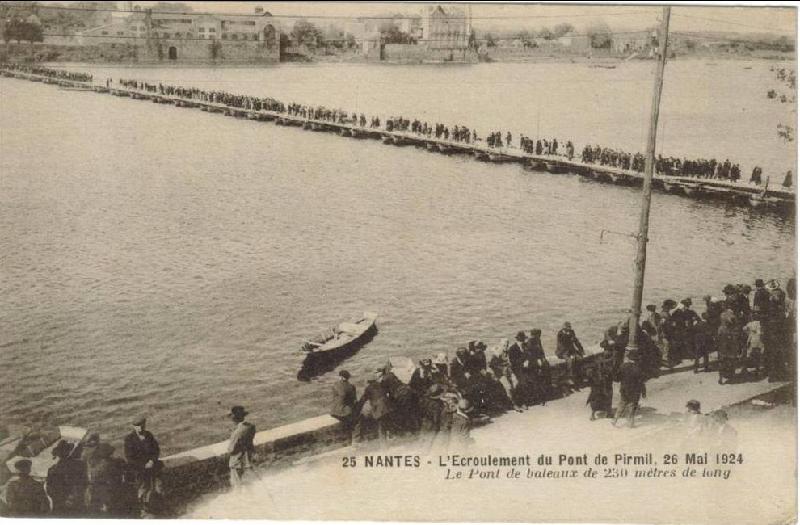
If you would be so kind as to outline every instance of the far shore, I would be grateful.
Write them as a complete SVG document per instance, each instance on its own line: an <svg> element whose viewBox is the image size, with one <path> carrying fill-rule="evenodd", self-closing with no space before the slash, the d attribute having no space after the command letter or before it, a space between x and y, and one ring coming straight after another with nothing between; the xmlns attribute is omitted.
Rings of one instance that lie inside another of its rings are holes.
<svg viewBox="0 0 800 525"><path fill-rule="evenodd" d="M288 65L297 66L309 66L338 64L345 65L403 66L468 66L491 63L506 64L585 64L589 66L614 66L627 62L650 62L649 58L636 58L628 59L620 57L598 56L593 57L569 55L537 55L485 60L474 62L430 62L387 60L382 61L370 60L360 56L346 56L338 55L324 56L312 56L307 60L292 60L270 63L244 62L178 62L174 63L156 62L45 60L38 63L74 67L82 66L89 67L100 65L124 68L154 68L185 69L201 67L224 68L269 68ZM672 61L703 61L709 65L720 62L794 62L794 55L786 55L756 56L730 55L715 56L709 55L682 55L671 58ZM8 58L10 62L26 61L24 56Z"/></svg>

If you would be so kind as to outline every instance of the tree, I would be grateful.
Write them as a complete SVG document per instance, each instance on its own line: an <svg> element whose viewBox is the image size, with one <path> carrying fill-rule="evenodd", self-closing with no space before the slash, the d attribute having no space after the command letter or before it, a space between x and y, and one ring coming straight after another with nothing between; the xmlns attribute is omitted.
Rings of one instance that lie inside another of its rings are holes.
<svg viewBox="0 0 800 525"><path fill-rule="evenodd" d="M17 18L6 21L3 38L7 43L15 39L18 45L24 39L25 35L23 24L27 23Z"/></svg>
<svg viewBox="0 0 800 525"><path fill-rule="evenodd" d="M21 33L22 39L30 43L31 45L35 42L43 42L43 31L41 25L39 24L28 22L23 22L21 25Z"/></svg>
<svg viewBox="0 0 800 525"><path fill-rule="evenodd" d="M524 47L530 47L533 40L533 35L529 31L524 30L517 33L517 38L523 43Z"/></svg>
<svg viewBox="0 0 800 525"><path fill-rule="evenodd" d="M384 42L390 44L415 44L416 40L409 34L400 30L396 25L390 25L386 31L381 32Z"/></svg>
<svg viewBox="0 0 800 525"><path fill-rule="evenodd" d="M488 33L485 38L487 47L495 47L496 45L496 41L492 33Z"/></svg>
<svg viewBox="0 0 800 525"><path fill-rule="evenodd" d="M551 40L555 38L554 34L553 33L549 28L545 27L542 27L538 32L537 36L545 40Z"/></svg>
<svg viewBox="0 0 800 525"><path fill-rule="evenodd" d="M298 20L295 24L290 34L292 41L296 44L304 44L310 46L317 46L321 45L323 38L321 31L312 23L306 20Z"/></svg>
<svg viewBox="0 0 800 525"><path fill-rule="evenodd" d="M592 26L586 31L592 48L610 48L612 44L612 38L613 36L608 25L603 22L598 22Z"/></svg>
<svg viewBox="0 0 800 525"><path fill-rule="evenodd" d="M559 38L574 31L574 27L568 23L562 23L555 26L552 31L554 38Z"/></svg>
<svg viewBox="0 0 800 525"><path fill-rule="evenodd" d="M357 44L357 43L356 39L354 35L349 33L346 37L345 39L347 48L352 49L356 48Z"/></svg>

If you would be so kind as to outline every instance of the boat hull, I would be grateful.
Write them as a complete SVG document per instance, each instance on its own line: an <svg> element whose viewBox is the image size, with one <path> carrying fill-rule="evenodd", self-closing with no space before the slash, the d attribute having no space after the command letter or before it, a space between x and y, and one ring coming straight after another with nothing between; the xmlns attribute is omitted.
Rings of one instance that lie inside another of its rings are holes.
<svg viewBox="0 0 800 525"><path fill-rule="evenodd" d="M331 371L344 360L352 356L356 353L376 335L377 328L374 322L362 333L348 342L336 348L320 352L308 352L297 375L298 380L307 381Z"/></svg>

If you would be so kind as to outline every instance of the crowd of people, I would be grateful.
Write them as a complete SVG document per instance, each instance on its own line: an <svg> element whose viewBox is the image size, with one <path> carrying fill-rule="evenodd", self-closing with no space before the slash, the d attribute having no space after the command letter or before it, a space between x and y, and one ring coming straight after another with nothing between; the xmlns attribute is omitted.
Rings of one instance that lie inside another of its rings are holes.
<svg viewBox="0 0 800 525"><path fill-rule="evenodd" d="M391 436L420 435L434 440L442 433L447 441L464 442L476 414L491 416L509 410L523 411L569 392L589 386L588 403L592 420L608 417L625 419L633 426L641 398L646 396L646 382L688 360L695 373L712 371L711 355L717 353L718 384L766 379L770 382L791 379L794 366L795 279L789 279L786 292L775 279L765 282L758 278L753 285L725 285L722 298L704 296L705 311L698 315L690 298L663 301L659 312L655 304L647 305L638 327L635 349L629 347L629 319L624 319L607 329L599 345L603 352L588 356L570 324L566 322L556 336L556 366L546 357L541 341L541 330L519 331L511 343L505 338L489 350L483 342L475 341L457 350L450 361L444 353L420 360L408 384L401 382L389 366L379 368L359 398L347 371L340 372L341 380L334 388L331 413L352 430L352 439L357 442L370 432L383 440ZM613 411L614 382L619 383L620 402Z"/></svg>
<svg viewBox="0 0 800 525"><path fill-rule="evenodd" d="M49 78L91 83L94 77L90 74L81 72L75 72L47 67L38 65L15 63L0 63L0 69L29 74L44 76Z"/></svg>
<svg viewBox="0 0 800 525"><path fill-rule="evenodd" d="M657 175L674 176L736 181L741 180L741 169L738 163L733 163L728 159L722 162L717 161L717 159L691 159L658 155L655 160L654 170ZM640 153L633 154L619 150L588 145L582 150L581 160L585 163L616 167L642 173L645 169L645 157ZM760 185L762 169L755 165L750 182Z"/></svg>
<svg viewBox="0 0 800 525"><path fill-rule="evenodd" d="M102 441L98 433L90 433L77 443L62 439L56 443L51 452L54 462L48 469L44 485L31 477L32 461L27 458L18 459L14 464L15 476L7 483L1 500L3 516L18 517L39 517L48 516L66 518L92 517L101 518L128 517L154 517L161 511L162 503L160 447L155 437L146 428L146 418L138 418L132 422L133 429L124 439L124 459L115 456L115 448L109 443Z"/></svg>

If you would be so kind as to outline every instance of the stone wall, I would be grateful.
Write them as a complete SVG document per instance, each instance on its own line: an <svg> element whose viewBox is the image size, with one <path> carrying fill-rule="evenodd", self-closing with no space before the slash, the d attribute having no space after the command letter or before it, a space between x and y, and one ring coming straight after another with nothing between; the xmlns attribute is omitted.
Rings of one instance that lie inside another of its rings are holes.
<svg viewBox="0 0 800 525"><path fill-rule="evenodd" d="M206 40L154 39L139 46L138 60L142 62L177 63L206 63L210 62L229 63L276 63L280 61L280 46L278 41L273 42L234 40Z"/></svg>
<svg viewBox="0 0 800 525"><path fill-rule="evenodd" d="M394 62L405 63L440 62L477 62L477 56L475 52L467 49L431 48L425 45L415 44L385 44L383 47L382 60Z"/></svg>
<svg viewBox="0 0 800 525"><path fill-rule="evenodd" d="M200 496L225 490L229 485L227 442L220 442L162 458L165 466L162 479L165 499L171 505L170 512L176 514L182 513L190 502ZM339 421L328 415L324 415L256 433L254 442L256 451L254 460L257 465L275 467L286 466L300 457L315 454L346 445L349 438L349 432L345 431Z"/></svg>

